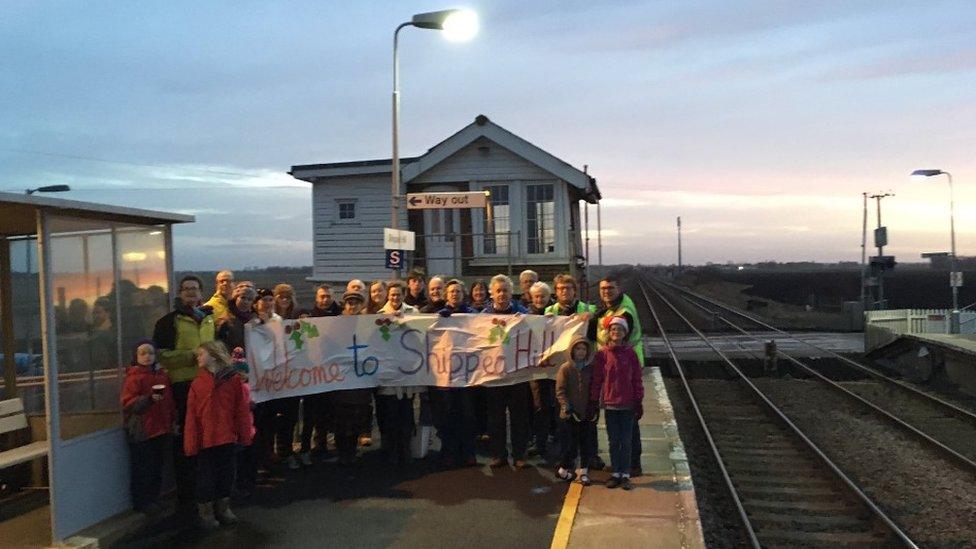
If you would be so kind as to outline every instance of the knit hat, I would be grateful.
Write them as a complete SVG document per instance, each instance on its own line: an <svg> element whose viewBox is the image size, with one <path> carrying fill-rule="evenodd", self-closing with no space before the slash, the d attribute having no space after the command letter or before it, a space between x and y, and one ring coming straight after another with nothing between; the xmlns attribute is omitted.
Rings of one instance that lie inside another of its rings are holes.
<svg viewBox="0 0 976 549"><path fill-rule="evenodd" d="M249 373L249 366L246 361L244 349L238 346L234 348L231 354L232 360L232 365L235 371L241 372L247 374Z"/></svg>
<svg viewBox="0 0 976 549"><path fill-rule="evenodd" d="M245 360L245 353L243 348L239 346L236 346L231 353L232 360L237 361L241 361Z"/></svg>
<svg viewBox="0 0 976 549"><path fill-rule="evenodd" d="M625 317L619 316L614 316L610 321L607 326L607 330L614 325L619 325L624 329L625 333L629 333L630 329L627 321Z"/></svg>
<svg viewBox="0 0 976 549"><path fill-rule="evenodd" d="M131 365L135 366L139 365L137 356L139 347L147 344L152 346L154 352L157 352L156 346L153 340L149 339L142 339L137 341L132 348Z"/></svg>

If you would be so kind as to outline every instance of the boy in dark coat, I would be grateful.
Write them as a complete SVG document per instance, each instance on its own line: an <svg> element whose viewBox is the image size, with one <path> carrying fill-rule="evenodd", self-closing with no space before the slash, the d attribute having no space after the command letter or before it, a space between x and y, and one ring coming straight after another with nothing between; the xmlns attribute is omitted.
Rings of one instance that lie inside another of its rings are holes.
<svg viewBox="0 0 976 549"><path fill-rule="evenodd" d="M586 412L588 407L592 371L589 363L592 353L592 346L584 336L576 336L570 347L570 360L563 364L557 373L555 392L559 407L559 425L564 446L557 474L559 478L570 482L574 477L574 467L578 456L580 467L577 471L580 482L585 486L589 485L588 466L595 452L596 446L596 416L589 417Z"/></svg>

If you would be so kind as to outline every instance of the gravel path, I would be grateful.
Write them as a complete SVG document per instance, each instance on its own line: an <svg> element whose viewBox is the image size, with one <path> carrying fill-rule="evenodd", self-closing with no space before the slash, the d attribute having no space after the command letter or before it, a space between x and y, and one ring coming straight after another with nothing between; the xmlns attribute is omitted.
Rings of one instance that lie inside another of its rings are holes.
<svg viewBox="0 0 976 549"><path fill-rule="evenodd" d="M844 387L886 410L915 427L925 432L969 459L976 461L976 422L962 419L951 413L944 411L941 406L929 402L895 387L871 380L871 381L841 383Z"/></svg>
<svg viewBox="0 0 976 549"><path fill-rule="evenodd" d="M755 379L755 383L761 388L833 459L915 539L925 547L976 547L976 476L971 472L960 470L954 463L943 458L866 410L818 382L807 380Z"/></svg>

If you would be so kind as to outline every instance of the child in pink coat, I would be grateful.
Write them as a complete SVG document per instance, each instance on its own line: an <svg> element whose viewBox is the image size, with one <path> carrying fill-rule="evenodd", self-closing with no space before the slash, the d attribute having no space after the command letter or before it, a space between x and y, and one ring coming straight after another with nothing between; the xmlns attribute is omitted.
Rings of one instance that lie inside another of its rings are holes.
<svg viewBox="0 0 976 549"><path fill-rule="evenodd" d="M609 324L609 344L596 353L592 362L592 375L588 416L596 415L597 409L603 408L609 441L612 473L607 488L621 487L625 490L631 490L630 475L632 434L633 424L643 416L642 402L644 394L641 373L641 365L635 352L626 342L630 327L625 317L613 317Z"/></svg>

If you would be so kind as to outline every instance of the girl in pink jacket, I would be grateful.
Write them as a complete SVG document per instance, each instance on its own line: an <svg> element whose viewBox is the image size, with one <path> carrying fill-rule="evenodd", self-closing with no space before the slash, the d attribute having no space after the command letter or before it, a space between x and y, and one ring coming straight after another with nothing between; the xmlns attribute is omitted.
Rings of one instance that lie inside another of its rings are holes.
<svg viewBox="0 0 976 549"><path fill-rule="evenodd" d="M599 408L603 409L609 440L612 474L607 484L608 488L622 487L625 491L632 489L630 479L632 432L634 422L643 416L642 402L644 394L639 360L633 349L625 343L630 329L625 317L613 317L609 326L609 344L595 354L592 363L592 375L588 416L595 416Z"/></svg>

